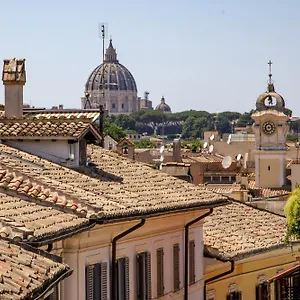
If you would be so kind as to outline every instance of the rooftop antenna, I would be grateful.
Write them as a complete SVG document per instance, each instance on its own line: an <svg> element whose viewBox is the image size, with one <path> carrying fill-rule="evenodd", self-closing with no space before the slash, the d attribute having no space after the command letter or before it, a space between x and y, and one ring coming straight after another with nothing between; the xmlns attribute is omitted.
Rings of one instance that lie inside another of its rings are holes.
<svg viewBox="0 0 300 300"><path fill-rule="evenodd" d="M223 158L222 163L222 167L225 169L229 168L232 162L232 158L229 156L227 156Z"/></svg>
<svg viewBox="0 0 300 300"><path fill-rule="evenodd" d="M105 39L107 35L107 27L108 27L106 23L100 23L99 25L98 23L99 29L99 36L102 40L102 74L101 78L102 84L102 91L101 93L103 97L103 105L105 101L105 96L104 79L105 65L104 67L105 53ZM100 111L99 118L99 130L102 137L102 145L104 140L103 136L103 132L104 128L103 129L104 123L104 107L99 102L99 113Z"/></svg>

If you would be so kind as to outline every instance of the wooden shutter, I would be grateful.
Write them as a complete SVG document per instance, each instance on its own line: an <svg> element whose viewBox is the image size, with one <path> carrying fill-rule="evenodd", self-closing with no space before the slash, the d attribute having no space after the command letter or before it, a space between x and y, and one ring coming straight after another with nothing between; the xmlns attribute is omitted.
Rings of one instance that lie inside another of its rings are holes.
<svg viewBox="0 0 300 300"><path fill-rule="evenodd" d="M117 270L116 269L117 296L117 300L129 300L129 259L126 257L117 260L117 266L116 264Z"/></svg>
<svg viewBox="0 0 300 300"><path fill-rule="evenodd" d="M107 262L103 262L99 264L100 266L100 300L106 300L108 299L107 286Z"/></svg>
<svg viewBox="0 0 300 300"><path fill-rule="evenodd" d="M189 240L189 284L194 284L195 282L195 240L191 240L190 242Z"/></svg>
<svg viewBox="0 0 300 300"><path fill-rule="evenodd" d="M180 249L179 248L179 243L177 243L173 245L173 290L174 292L180 290L180 280L179 263L179 253Z"/></svg>
<svg viewBox="0 0 300 300"><path fill-rule="evenodd" d="M268 300L268 286L266 282L265 282L263 283L262 283L256 286L256 300Z"/></svg>
<svg viewBox="0 0 300 300"><path fill-rule="evenodd" d="M159 248L156 250L157 262L157 297L160 297L164 295L164 255L163 248Z"/></svg>
<svg viewBox="0 0 300 300"><path fill-rule="evenodd" d="M125 257L125 295L124 299L127 300L129 300L130 297L129 296L130 287L129 286L129 258L127 257Z"/></svg>
<svg viewBox="0 0 300 300"><path fill-rule="evenodd" d="M151 300L151 256L150 252L146 252L145 254L145 258L146 274L146 300Z"/></svg>
<svg viewBox="0 0 300 300"><path fill-rule="evenodd" d="M89 265L87 266L86 267L86 300L93 300L93 293L94 295L93 289L94 267L94 265Z"/></svg>
<svg viewBox="0 0 300 300"><path fill-rule="evenodd" d="M60 286L56 285L53 290L53 291L54 292L45 299L52 300L59 300L59 287Z"/></svg>
<svg viewBox="0 0 300 300"><path fill-rule="evenodd" d="M144 253L139 253L138 255L137 253L136 270L136 281L137 287L136 291L137 297L138 300L145 300L145 270Z"/></svg>

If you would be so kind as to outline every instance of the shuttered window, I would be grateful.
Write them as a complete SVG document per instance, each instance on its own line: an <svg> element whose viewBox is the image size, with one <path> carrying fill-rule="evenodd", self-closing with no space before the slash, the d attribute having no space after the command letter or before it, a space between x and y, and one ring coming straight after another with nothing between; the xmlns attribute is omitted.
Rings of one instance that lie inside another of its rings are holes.
<svg viewBox="0 0 300 300"><path fill-rule="evenodd" d="M190 285L195 283L195 240L190 240L189 243L189 283Z"/></svg>
<svg viewBox="0 0 300 300"><path fill-rule="evenodd" d="M129 300L129 259L126 257L117 260L116 267L116 284L117 290L116 294L117 296L117 300Z"/></svg>
<svg viewBox="0 0 300 300"><path fill-rule="evenodd" d="M157 297L160 297L164 295L164 255L163 248L159 248L156 250L157 262Z"/></svg>
<svg viewBox="0 0 300 300"><path fill-rule="evenodd" d="M137 287L137 299L140 300L151 300L151 257L150 252L142 252L137 255L136 271L137 279L136 277Z"/></svg>
<svg viewBox="0 0 300 300"><path fill-rule="evenodd" d="M180 282L179 257L179 251L180 251L179 247L179 243L177 243L173 245L173 291L175 292L179 290L180 290Z"/></svg>
<svg viewBox="0 0 300 300"><path fill-rule="evenodd" d="M99 263L91 265L86 266L86 300L106 300L108 299L107 290L107 264L108 263L104 262L103 263Z"/></svg>
<svg viewBox="0 0 300 300"><path fill-rule="evenodd" d="M268 286L266 282L264 282L256 286L256 300L268 300Z"/></svg>
<svg viewBox="0 0 300 300"><path fill-rule="evenodd" d="M239 291L236 291L232 292L228 294L227 295L226 300L242 300L242 293Z"/></svg>

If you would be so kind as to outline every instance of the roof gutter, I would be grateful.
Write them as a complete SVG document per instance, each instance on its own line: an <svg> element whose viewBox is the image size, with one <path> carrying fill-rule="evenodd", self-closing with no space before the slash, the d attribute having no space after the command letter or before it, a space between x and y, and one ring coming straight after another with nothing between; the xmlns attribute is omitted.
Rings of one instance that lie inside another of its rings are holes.
<svg viewBox="0 0 300 300"><path fill-rule="evenodd" d="M189 222L185 225L185 241L184 245L185 249L184 256L184 266L185 264L184 273L184 300L188 300L188 286L189 288L188 280L189 264L188 257L189 233L189 227L199 221L203 219L209 215L213 212L213 208L210 208L208 212L200 216Z"/></svg>
<svg viewBox="0 0 300 300"><path fill-rule="evenodd" d="M225 263L225 262L229 262L231 263L230 270L228 270L224 272L210 278L204 281L204 286L203 293L204 291L203 299L206 300L206 288L207 284L218 279L223 277L233 272L235 267L235 264L233 259L230 259L226 260L220 260Z"/></svg>
<svg viewBox="0 0 300 300"><path fill-rule="evenodd" d="M136 230L143 226L145 224L145 220L144 217L141 221L132 227L121 233L113 238L112 243L112 266L111 275L112 273L111 282L111 298L112 300L116 300L117 299L117 295L116 276L116 267L117 269L116 255L117 241L122 238Z"/></svg>

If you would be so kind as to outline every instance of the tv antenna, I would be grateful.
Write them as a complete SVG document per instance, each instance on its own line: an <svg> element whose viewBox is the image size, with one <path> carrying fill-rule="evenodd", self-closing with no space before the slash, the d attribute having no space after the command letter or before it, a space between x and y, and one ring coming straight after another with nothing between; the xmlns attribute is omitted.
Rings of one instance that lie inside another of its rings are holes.
<svg viewBox="0 0 300 300"><path fill-rule="evenodd" d="M107 23L100 23L99 22L98 27L99 38L102 39L102 73L101 75L102 89L101 93L103 98L103 104L105 103L105 95L104 78L105 68L104 64L105 58L105 39L107 36L107 27L108 29ZM103 105L102 106L100 100L99 102L99 127L100 133L103 133L104 111Z"/></svg>
<svg viewBox="0 0 300 300"><path fill-rule="evenodd" d="M229 168L232 162L232 158L229 156L227 156L223 158L222 163L222 167L225 169Z"/></svg>

